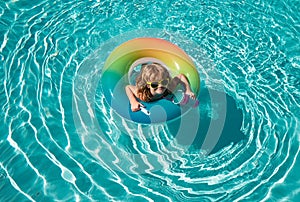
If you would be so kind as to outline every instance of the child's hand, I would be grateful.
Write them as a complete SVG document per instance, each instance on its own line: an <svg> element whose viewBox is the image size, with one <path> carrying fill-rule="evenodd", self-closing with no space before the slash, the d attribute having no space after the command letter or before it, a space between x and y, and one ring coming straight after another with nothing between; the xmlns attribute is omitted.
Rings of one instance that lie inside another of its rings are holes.
<svg viewBox="0 0 300 202"><path fill-rule="evenodd" d="M139 111L141 107L144 107L144 104L143 106L140 102L136 101L133 101L135 102L131 103L131 110L134 112Z"/></svg>
<svg viewBox="0 0 300 202"><path fill-rule="evenodd" d="M196 98L196 97L194 93L192 91L188 90L184 93L190 96L190 99L191 97L194 101Z"/></svg>

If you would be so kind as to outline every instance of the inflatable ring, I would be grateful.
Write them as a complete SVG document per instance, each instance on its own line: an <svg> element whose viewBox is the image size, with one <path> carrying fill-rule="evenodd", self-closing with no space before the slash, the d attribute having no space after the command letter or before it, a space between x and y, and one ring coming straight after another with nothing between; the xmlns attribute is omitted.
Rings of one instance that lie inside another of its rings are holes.
<svg viewBox="0 0 300 202"><path fill-rule="evenodd" d="M122 44L113 50L105 62L102 72L101 84L104 95L107 102L118 114L127 119L140 123L146 123L144 124L165 122L181 116L188 108L181 105L175 104L164 98L154 102L142 103L146 108L137 112L132 112L131 110L129 101L125 91L125 86L129 84L132 71L135 66L147 62L156 62L160 63L169 69L171 76L175 76L179 74L184 74L189 80L191 88L196 95L198 95L200 87L200 80L198 72L192 60L182 49L170 42L159 38L136 38Z"/></svg>

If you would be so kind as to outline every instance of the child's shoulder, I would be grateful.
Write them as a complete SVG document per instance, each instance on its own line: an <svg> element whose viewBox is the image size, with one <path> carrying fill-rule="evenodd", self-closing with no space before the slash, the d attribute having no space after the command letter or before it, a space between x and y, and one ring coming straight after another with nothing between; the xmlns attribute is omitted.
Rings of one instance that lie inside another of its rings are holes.
<svg viewBox="0 0 300 202"><path fill-rule="evenodd" d="M178 76L176 76L172 78L169 84L169 86L168 86L170 91L173 92L176 87L180 81L180 80Z"/></svg>
<svg viewBox="0 0 300 202"><path fill-rule="evenodd" d="M137 86L133 85L129 85L131 84L128 85L125 87L135 91L137 90Z"/></svg>

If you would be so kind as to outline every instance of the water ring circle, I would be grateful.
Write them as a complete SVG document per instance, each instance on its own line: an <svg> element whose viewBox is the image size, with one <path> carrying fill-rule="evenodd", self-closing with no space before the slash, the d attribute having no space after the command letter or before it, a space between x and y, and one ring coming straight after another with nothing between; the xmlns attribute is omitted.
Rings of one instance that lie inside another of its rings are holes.
<svg viewBox="0 0 300 202"><path fill-rule="evenodd" d="M200 87L200 78L197 70L191 58L180 48L174 44L166 40L158 38L135 38L120 45L112 51L105 62L102 73L101 82L103 92L107 102L118 114L127 119L135 122L144 124L165 122L177 118L190 109L187 105L183 108L179 105L166 99L162 99L154 102L143 102L145 109L133 113L130 108L130 104L125 91L125 86L132 82L130 81L135 67L143 63L152 62L160 63L168 69L172 76L183 74L188 78L191 88L196 95L198 95Z"/></svg>
<svg viewBox="0 0 300 202"><path fill-rule="evenodd" d="M208 57L200 46L185 38L180 35L173 33L167 33L159 29L144 29L125 33L110 39L104 43L81 63L77 71L74 79L72 100L73 118L76 130L82 143L85 148L97 161L113 170L129 173L146 173L148 168L141 165L133 168L132 159L136 162L142 162L146 158L151 164L153 171L162 169L167 167L175 161L174 156L179 157L186 154L186 150L192 145L199 131L200 121L200 110L204 107L201 105L176 119L159 124L141 124L125 119L117 114L113 108L109 106L103 92L103 83L101 79L103 74L103 67L108 58L115 48L128 41L138 38L152 37L159 38L164 38L167 40L180 45L193 59L199 68L199 74L205 76L208 70L214 72L214 78L218 75ZM119 145L114 143L120 138L119 135L126 135L135 140L144 139L140 136L153 140L159 135L165 136L167 141L164 145L168 161L161 162L160 158L156 158L156 154L151 152L142 155L139 153L133 153L123 150ZM218 121L211 122L206 130L206 136L202 146L208 153L212 150L217 143L224 124L226 112L226 101L226 97L213 94L209 92L211 103L222 103ZM206 61L205 66L197 61ZM124 74L124 79L129 79L128 75ZM207 77L204 77L202 82L206 81ZM122 161L116 162L116 159L122 159Z"/></svg>

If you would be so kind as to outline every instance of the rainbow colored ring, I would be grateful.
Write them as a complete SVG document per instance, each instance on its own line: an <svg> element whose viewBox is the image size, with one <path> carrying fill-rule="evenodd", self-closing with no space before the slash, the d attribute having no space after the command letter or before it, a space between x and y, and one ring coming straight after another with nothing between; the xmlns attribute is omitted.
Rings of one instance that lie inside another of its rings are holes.
<svg viewBox="0 0 300 202"><path fill-rule="evenodd" d="M151 112L149 116L141 111L131 113L130 104L125 91L125 86L129 84L128 74L131 70L132 66L136 61L145 59L151 60L151 58L155 61L161 61L163 65L167 66L172 76L175 76L181 73L187 77L190 83L191 88L196 95L198 95L200 88L200 78L197 70L191 58L180 48L171 42L157 38L137 38L128 41L115 48L108 57L103 68L101 82L104 95L107 102L118 114L127 119L140 123L146 123L144 124L165 122L181 116L187 109L183 110L180 105L176 105L168 100L163 99L153 102L143 103L148 111Z"/></svg>

